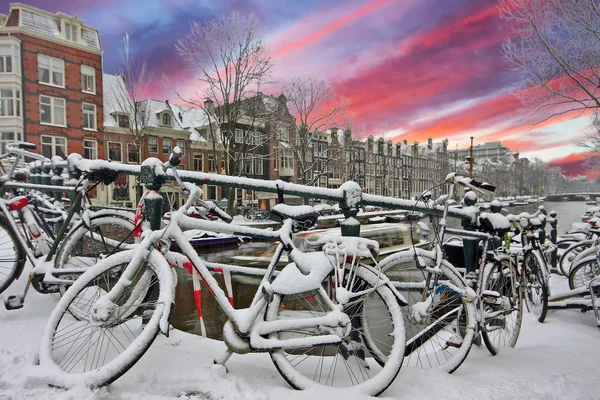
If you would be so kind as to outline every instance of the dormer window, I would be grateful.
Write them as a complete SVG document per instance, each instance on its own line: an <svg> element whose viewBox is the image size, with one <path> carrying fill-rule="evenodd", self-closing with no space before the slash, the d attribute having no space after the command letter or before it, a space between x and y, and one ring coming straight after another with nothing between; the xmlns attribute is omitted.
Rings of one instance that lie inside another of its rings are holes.
<svg viewBox="0 0 600 400"><path fill-rule="evenodd" d="M162 116L162 125L169 126L173 125L172 124L172 120L171 115L167 113L163 113Z"/></svg>
<svg viewBox="0 0 600 400"><path fill-rule="evenodd" d="M75 25L71 23L65 23L65 38L70 41L75 42L79 41L78 40L77 31L77 25Z"/></svg>

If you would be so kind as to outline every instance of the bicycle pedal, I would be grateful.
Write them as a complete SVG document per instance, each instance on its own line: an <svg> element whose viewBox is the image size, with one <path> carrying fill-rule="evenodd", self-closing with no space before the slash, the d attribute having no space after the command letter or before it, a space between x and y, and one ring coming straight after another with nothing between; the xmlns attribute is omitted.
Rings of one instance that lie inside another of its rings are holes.
<svg viewBox="0 0 600 400"><path fill-rule="evenodd" d="M461 347L463 343L463 339L462 338L457 336L453 336L446 341L446 347L460 348Z"/></svg>
<svg viewBox="0 0 600 400"><path fill-rule="evenodd" d="M17 295L11 295L6 298L4 302L5 308L8 310L14 310L22 308L24 304L24 300L23 296Z"/></svg>

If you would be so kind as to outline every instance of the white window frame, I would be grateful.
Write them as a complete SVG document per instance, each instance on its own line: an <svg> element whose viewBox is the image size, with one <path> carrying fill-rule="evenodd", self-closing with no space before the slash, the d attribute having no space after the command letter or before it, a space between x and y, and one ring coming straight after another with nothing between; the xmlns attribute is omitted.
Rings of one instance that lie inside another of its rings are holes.
<svg viewBox="0 0 600 400"><path fill-rule="evenodd" d="M172 116L168 113L167 114L166 112L161 115L160 125L162 126L166 126L171 127L173 122ZM165 122L165 119L168 119L168 122Z"/></svg>
<svg viewBox="0 0 600 400"><path fill-rule="evenodd" d="M95 131L97 130L97 121L96 106L95 104L83 102L82 105L82 127L84 130ZM85 110L86 106L93 108L93 110ZM87 117L88 125L91 121L91 125L86 126L86 115Z"/></svg>
<svg viewBox="0 0 600 400"><path fill-rule="evenodd" d="M236 128L234 132L234 139L235 143L244 143L244 132L242 129Z"/></svg>
<svg viewBox="0 0 600 400"><path fill-rule="evenodd" d="M122 162L123 160L122 153L123 155L122 148L123 147L121 142L108 141L108 147L107 145L108 154L108 158L112 161L118 162ZM117 145L118 147L119 159L118 159L111 157L111 145Z"/></svg>
<svg viewBox="0 0 600 400"><path fill-rule="evenodd" d="M163 141L162 150L162 154L171 154L172 152L173 147L172 143L172 139L168 138L163 138L162 143ZM168 142L168 151L165 152L165 149L167 145Z"/></svg>
<svg viewBox="0 0 600 400"><path fill-rule="evenodd" d="M20 75L20 49L18 45L12 43L0 45L0 74L7 74L14 73ZM10 58L10 71L7 71L8 67L7 59Z"/></svg>
<svg viewBox="0 0 600 400"><path fill-rule="evenodd" d="M40 124L45 125L61 126L65 127L67 123L66 116L66 100L62 98L52 97L53 96L40 95L39 99L40 103ZM50 106L50 122L46 122L42 121L42 104ZM63 124L57 123L57 117L58 113L62 108L62 118L64 122ZM42 103L42 99L48 99L49 103ZM62 105L59 104L62 102Z"/></svg>
<svg viewBox="0 0 600 400"><path fill-rule="evenodd" d="M65 156L67 153L67 138L63 137L46 135L41 135L41 149L42 155L47 156L45 157L51 158L56 155L58 155L57 149L61 147ZM44 146L50 146L50 154L44 154ZM50 139L50 144L44 141L48 138ZM65 143L58 143L63 141Z"/></svg>
<svg viewBox="0 0 600 400"><path fill-rule="evenodd" d="M15 88L0 88L0 91L11 91L11 97L0 97L1 106L0 107L0 117L21 117L21 93L19 89ZM12 114L6 114L4 109L9 109L8 105L12 106Z"/></svg>
<svg viewBox="0 0 600 400"><path fill-rule="evenodd" d="M38 54L38 82L41 84L58 87L65 88L65 73L64 60L48 56L42 54ZM42 81L42 77L40 73L42 62L46 60L48 72L48 82ZM61 75L62 83L58 85L55 81L54 76L55 73L60 73Z"/></svg>
<svg viewBox="0 0 600 400"><path fill-rule="evenodd" d="M148 152L151 154L158 154L158 137L150 136L148 138ZM152 151L151 148L151 141L155 141L155 147L156 147L155 151Z"/></svg>
<svg viewBox="0 0 600 400"><path fill-rule="evenodd" d="M273 169L274 171L278 171L279 167L279 148L275 148L274 151L274 158Z"/></svg>
<svg viewBox="0 0 600 400"><path fill-rule="evenodd" d="M261 156L257 156L259 157L254 158L254 171L255 175L263 175L264 173L264 164L263 159Z"/></svg>
<svg viewBox="0 0 600 400"><path fill-rule="evenodd" d="M98 159L98 145L96 140L83 139L84 158L93 160ZM86 152L91 152L90 154L86 155Z"/></svg>
<svg viewBox="0 0 600 400"><path fill-rule="evenodd" d="M277 127L277 139L280 141L289 142L290 140L289 130L290 130L289 126L286 124L279 124Z"/></svg>
<svg viewBox="0 0 600 400"><path fill-rule="evenodd" d="M196 171L204 171L204 154L202 153L198 153L193 155L193 170ZM200 169L197 168L197 160L200 160L199 165L200 163Z"/></svg>
<svg viewBox="0 0 600 400"><path fill-rule="evenodd" d="M6 144L22 141L23 141L23 134L20 132L0 132L0 150L2 154L6 153L6 152L5 148Z"/></svg>
<svg viewBox="0 0 600 400"><path fill-rule="evenodd" d="M82 92L92 94L96 94L95 73L95 68L81 64L81 72ZM85 85L87 81L90 85Z"/></svg>
<svg viewBox="0 0 600 400"><path fill-rule="evenodd" d="M254 165L253 159L251 155L247 155L247 157L240 160L242 162L244 169L244 174L247 175L253 175L254 173Z"/></svg>
<svg viewBox="0 0 600 400"><path fill-rule="evenodd" d="M78 25L67 22L66 21L64 25L65 27L65 39L72 42L78 42L78 33L79 29Z"/></svg>

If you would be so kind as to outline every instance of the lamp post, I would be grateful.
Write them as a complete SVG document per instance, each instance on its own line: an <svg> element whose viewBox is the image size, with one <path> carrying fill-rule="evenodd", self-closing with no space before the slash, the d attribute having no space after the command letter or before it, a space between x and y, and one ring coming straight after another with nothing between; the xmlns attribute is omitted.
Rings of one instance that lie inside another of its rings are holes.
<svg viewBox="0 0 600 400"><path fill-rule="evenodd" d="M473 178L473 161L474 163L473 156L473 141L474 137L470 137L471 141L470 148L469 173L469 177L472 178Z"/></svg>

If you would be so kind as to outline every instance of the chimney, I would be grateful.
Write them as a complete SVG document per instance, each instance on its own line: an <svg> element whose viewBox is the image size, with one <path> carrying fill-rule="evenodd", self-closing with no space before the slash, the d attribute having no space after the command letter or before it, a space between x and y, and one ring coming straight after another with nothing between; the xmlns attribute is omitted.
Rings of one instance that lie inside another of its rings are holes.
<svg viewBox="0 0 600 400"><path fill-rule="evenodd" d="M204 102L204 108L207 112L212 113L214 113L214 103L211 99L207 98Z"/></svg>
<svg viewBox="0 0 600 400"><path fill-rule="evenodd" d="M418 144L420 143L415 141L412 147L413 157L417 157L418 155Z"/></svg>
<svg viewBox="0 0 600 400"><path fill-rule="evenodd" d="M404 139L403 142L404 145L407 146L408 146L408 144L407 139Z"/></svg>
<svg viewBox="0 0 600 400"><path fill-rule="evenodd" d="M432 138L428 138L428 142L427 146L429 150L432 150L433 145Z"/></svg>

